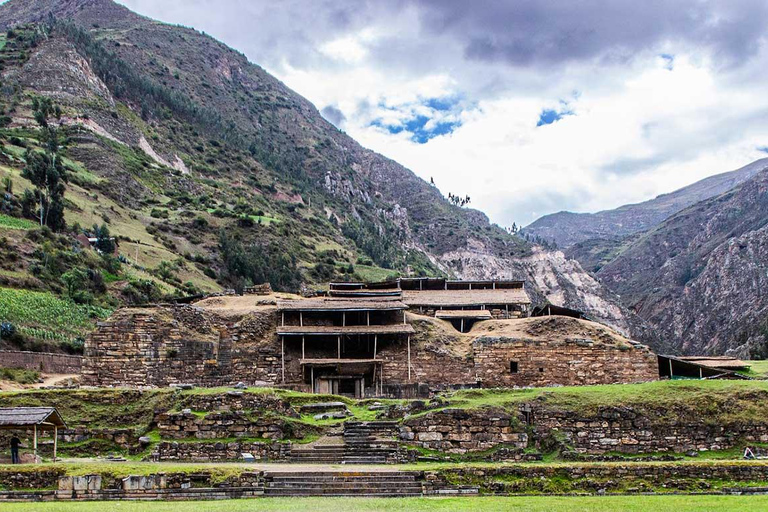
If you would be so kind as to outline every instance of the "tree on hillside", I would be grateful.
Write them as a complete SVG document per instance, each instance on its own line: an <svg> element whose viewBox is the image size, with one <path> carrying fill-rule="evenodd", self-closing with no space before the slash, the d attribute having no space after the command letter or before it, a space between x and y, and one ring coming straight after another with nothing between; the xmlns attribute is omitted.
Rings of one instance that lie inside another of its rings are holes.
<svg viewBox="0 0 768 512"><path fill-rule="evenodd" d="M41 128L40 141L44 148L43 152L28 148L25 154L26 165L22 172L22 176L30 180L36 189L36 200L39 205L38 217L41 226L47 226L56 231L65 228L63 199L67 178L66 171L59 157L59 143L58 130L48 124L48 118L51 113L60 117L61 112L57 105L53 107L49 99L40 100L36 99L33 102L34 116Z"/></svg>
<svg viewBox="0 0 768 512"><path fill-rule="evenodd" d="M93 228L93 235L96 239L95 248L99 250L102 254L109 255L113 253L115 249L115 243L110 234L108 227L104 223L100 227L94 223Z"/></svg>
<svg viewBox="0 0 768 512"><path fill-rule="evenodd" d="M467 195L463 198L453 194L449 192L448 199L452 204L457 206L462 207L470 203L470 196Z"/></svg>

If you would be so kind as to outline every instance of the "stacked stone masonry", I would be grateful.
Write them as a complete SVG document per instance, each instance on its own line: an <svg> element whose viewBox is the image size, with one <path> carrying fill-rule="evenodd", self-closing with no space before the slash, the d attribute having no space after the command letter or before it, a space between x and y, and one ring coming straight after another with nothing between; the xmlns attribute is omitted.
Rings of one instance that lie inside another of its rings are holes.
<svg viewBox="0 0 768 512"><path fill-rule="evenodd" d="M52 374L79 374L82 369L82 357L72 355L23 351L14 351L0 350L0 367L5 368L18 368L37 371Z"/></svg>
<svg viewBox="0 0 768 512"><path fill-rule="evenodd" d="M268 307L235 320L220 318L190 304L121 312L110 321L101 323L87 339L83 364L83 382L89 385L154 386L189 383L201 386L232 385L240 381L250 384L279 385L300 389L308 386L306 373L301 365L302 345L300 338L280 342L275 331L278 320L276 310ZM410 367L406 339L381 344L376 356L383 361L382 374L377 377L394 396L403 396L394 387L423 384L434 390L450 387L468 387L578 385L649 381L658 378L657 358L644 346L605 343L589 339L563 339L548 341L488 336L475 337L468 354L457 355L435 343L425 341L429 335L425 323L412 322L417 331L411 344ZM327 357L307 344L304 358Z"/></svg>

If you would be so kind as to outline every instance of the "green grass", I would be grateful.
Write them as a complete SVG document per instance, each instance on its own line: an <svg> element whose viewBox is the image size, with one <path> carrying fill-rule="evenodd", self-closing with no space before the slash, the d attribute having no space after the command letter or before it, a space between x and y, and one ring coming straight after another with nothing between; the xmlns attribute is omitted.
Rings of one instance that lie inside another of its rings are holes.
<svg viewBox="0 0 768 512"><path fill-rule="evenodd" d="M690 413L706 422L720 423L730 421L760 421L768 416L768 381L738 381L716 380L711 381L692 380L688 381L659 381L637 384L625 384L586 386L571 386L517 390L497 389L461 390L446 396L451 406L469 409L487 407L508 408L520 402L543 398L550 406L577 411L584 415L594 413L602 406L630 406L652 411L656 420L665 421ZM764 400L755 399L755 392L765 396Z"/></svg>
<svg viewBox="0 0 768 512"><path fill-rule="evenodd" d="M768 378L768 360L749 360L750 367L749 371L741 373L745 373L744 374L754 378L764 379Z"/></svg>
<svg viewBox="0 0 768 512"><path fill-rule="evenodd" d="M38 224L27 219L12 217L5 214L0 214L0 227L9 228L9 229L26 230L34 229L40 226Z"/></svg>
<svg viewBox="0 0 768 512"><path fill-rule="evenodd" d="M377 282L386 281L397 277L398 273L390 269L386 269L374 266L355 264L354 267L354 273L358 275L364 282Z"/></svg>
<svg viewBox="0 0 768 512"><path fill-rule="evenodd" d="M16 368L0 368L0 380L6 380L23 384L30 384L38 382L40 375L38 371Z"/></svg>
<svg viewBox="0 0 768 512"><path fill-rule="evenodd" d="M48 332L51 339L67 338L84 335L93 328L94 321L107 318L111 313L110 309L86 305L80 305L68 300L59 298L50 293L6 288L0 288L0 321L12 322L21 332L38 338L49 339Z"/></svg>
<svg viewBox="0 0 768 512"><path fill-rule="evenodd" d="M263 498L248 500L232 500L213 502L109 502L109 504L94 502L69 503L65 502L47 503L9 503L2 505L6 512L92 512L99 512L104 509L122 512L219 512L261 511L268 512L317 511L347 512L356 511L414 511L447 512L474 511L579 512L648 512L699 512L703 511L736 512L768 510L768 496L615 496L609 497L477 497L443 498Z"/></svg>

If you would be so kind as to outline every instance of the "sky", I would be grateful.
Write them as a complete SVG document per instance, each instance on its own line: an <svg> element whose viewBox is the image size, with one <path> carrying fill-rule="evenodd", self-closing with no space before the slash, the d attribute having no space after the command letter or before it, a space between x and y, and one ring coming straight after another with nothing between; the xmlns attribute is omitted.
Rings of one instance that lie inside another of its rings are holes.
<svg viewBox="0 0 768 512"><path fill-rule="evenodd" d="M316 105L326 119L364 145L399 162L426 180L433 179L443 194L470 195L472 207L480 209L501 226L526 225L542 215L559 211L593 212L649 199L714 174L732 170L768 155L768 1L760 0L361 0L121 0L130 9L162 21L194 27L240 51Z"/></svg>

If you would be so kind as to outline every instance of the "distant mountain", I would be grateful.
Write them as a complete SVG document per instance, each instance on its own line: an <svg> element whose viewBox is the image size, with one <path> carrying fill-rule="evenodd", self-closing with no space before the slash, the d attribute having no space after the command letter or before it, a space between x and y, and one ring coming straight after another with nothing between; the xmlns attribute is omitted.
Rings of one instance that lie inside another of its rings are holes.
<svg viewBox="0 0 768 512"><path fill-rule="evenodd" d="M444 275L479 278L514 277L527 279L534 299L577 307L625 332L641 332L639 320L617 303L615 296L573 262L566 261L560 253L543 251L491 224L482 212L450 205L441 192L398 163L365 148L326 121L313 105L238 52L196 30L162 23L138 15L111 0L11 0L0 6L0 62L0 120L8 121L0 131L0 178L13 181L2 210L11 220L0 222L0 285L23 289L40 289L63 295L80 291L64 280L89 276L94 283L83 285L91 303L115 306L123 304L270 281L275 289L297 290L333 280L378 280L394 275ZM59 236L34 231L34 206L24 199L32 184L21 175L26 151L46 151L35 114L36 99L50 98L60 109L61 152L70 175L64 199L66 227ZM113 268L71 244L71 240L103 222L118 239L122 268Z"/></svg>
<svg viewBox="0 0 768 512"><path fill-rule="evenodd" d="M597 271L598 279L618 294L623 303L652 325L660 337L659 349L673 353L704 354L730 353L740 356L768 356L768 169L764 169L725 193L699 202L677 213L631 242Z"/></svg>
<svg viewBox="0 0 768 512"><path fill-rule="evenodd" d="M657 225L672 215L695 203L723 193L754 176L764 169L768 168L768 158L763 158L737 170L709 177L675 191L641 203L625 205L615 209L592 213L583 213L561 212L544 216L522 229L522 233L543 238L548 241L554 241L560 248L567 248L575 244L592 239L600 239L619 240L627 236L646 231Z"/></svg>

